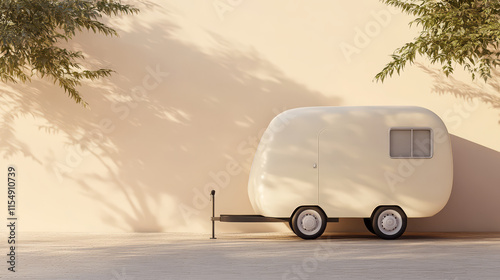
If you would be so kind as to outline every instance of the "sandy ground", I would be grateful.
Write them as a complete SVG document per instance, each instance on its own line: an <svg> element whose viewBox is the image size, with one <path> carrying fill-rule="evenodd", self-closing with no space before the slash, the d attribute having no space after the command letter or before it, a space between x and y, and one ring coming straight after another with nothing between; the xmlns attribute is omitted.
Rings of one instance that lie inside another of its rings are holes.
<svg viewBox="0 0 500 280"><path fill-rule="evenodd" d="M104 279L108 280L173 279L371 279L500 279L500 233L483 234L432 233L406 234L398 240L385 241L368 234L328 234L317 240L304 241L290 233L256 234L219 234L217 240L210 240L209 235L169 233L153 234L75 234L21 233L18 237L16 273L7 272L7 262L2 262L1 279ZM2 251L6 251L6 246L1 246Z"/></svg>

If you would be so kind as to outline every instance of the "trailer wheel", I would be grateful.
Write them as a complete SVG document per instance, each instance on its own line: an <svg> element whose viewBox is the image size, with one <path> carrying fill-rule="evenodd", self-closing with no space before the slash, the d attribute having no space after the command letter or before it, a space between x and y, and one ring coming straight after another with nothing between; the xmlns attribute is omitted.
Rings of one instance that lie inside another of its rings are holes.
<svg viewBox="0 0 500 280"><path fill-rule="evenodd" d="M322 235L326 227L327 222L327 218L323 211L317 207L300 207L295 213L292 218L292 229L296 235L304 239L315 239Z"/></svg>
<svg viewBox="0 0 500 280"><path fill-rule="evenodd" d="M367 227L367 230L373 234L375 234L375 232L372 225L372 220L369 218L365 218L363 219L366 229Z"/></svg>
<svg viewBox="0 0 500 280"><path fill-rule="evenodd" d="M379 237L383 239L396 239L400 237L404 232L406 228L407 222L407 218L405 213L398 207L381 207L377 209L372 218L372 224L375 234Z"/></svg>

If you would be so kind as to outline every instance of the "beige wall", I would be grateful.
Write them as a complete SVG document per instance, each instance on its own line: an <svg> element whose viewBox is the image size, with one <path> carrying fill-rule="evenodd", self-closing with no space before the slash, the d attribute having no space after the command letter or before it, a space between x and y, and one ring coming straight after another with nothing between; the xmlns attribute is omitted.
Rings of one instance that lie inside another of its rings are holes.
<svg viewBox="0 0 500 280"><path fill-rule="evenodd" d="M27 85L1 84L0 110L2 114L0 148L3 167L13 163L18 169L19 182L18 209L21 231L70 231L93 232L134 231L210 231L208 189L217 188L217 213L252 213L246 190L249 167L262 130L277 113L295 107L321 105L416 105L431 109L444 120L453 136L455 172L453 193L446 208L435 217L410 221L409 231L500 231L499 207L500 187L500 140L498 74L491 85L471 82L467 75L458 72L453 78L445 78L422 58L418 65L408 66L403 74L382 84L373 82L373 77L384 65L394 49L415 36L416 32L407 28L408 17L389 10L377 1L356 1L348 2L291 0L287 1L157 1L137 3L142 12L137 16L128 16L110 21L121 33L120 38L109 38L87 34L81 34L71 46L83 50L88 58L88 67L110 67L118 71L111 78L83 85L81 90L92 110L77 105L49 81L36 80ZM258 231L287 230L285 225L258 225L220 224L220 231ZM330 226L330 230L363 230L360 220L346 220ZM0 209L6 209L5 199L0 199Z"/></svg>

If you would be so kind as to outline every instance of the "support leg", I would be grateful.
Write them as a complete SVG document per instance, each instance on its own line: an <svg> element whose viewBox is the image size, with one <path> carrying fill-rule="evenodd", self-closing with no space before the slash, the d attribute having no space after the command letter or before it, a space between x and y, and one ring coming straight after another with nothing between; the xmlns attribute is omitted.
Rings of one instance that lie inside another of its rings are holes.
<svg viewBox="0 0 500 280"><path fill-rule="evenodd" d="M215 190L212 190L210 196L211 194L212 206L212 219L211 217L212 223L212 237L209 239L216 239L215 234Z"/></svg>

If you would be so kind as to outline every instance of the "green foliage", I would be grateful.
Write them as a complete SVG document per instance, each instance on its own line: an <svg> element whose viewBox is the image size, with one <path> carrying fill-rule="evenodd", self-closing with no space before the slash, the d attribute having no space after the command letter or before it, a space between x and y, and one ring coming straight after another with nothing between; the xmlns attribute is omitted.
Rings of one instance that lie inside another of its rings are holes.
<svg viewBox="0 0 500 280"><path fill-rule="evenodd" d="M138 9L113 0L0 0L0 79L4 82L29 82L34 75L50 78L67 92L69 96L79 103L86 105L76 88L82 79L94 80L108 76L112 73L112 69L84 70L79 62L85 58L81 52L68 50L57 45L62 41L68 41L79 32L86 30L111 36L117 36L117 32L112 28L99 21L103 15L114 16L121 14L137 13Z"/></svg>
<svg viewBox="0 0 500 280"><path fill-rule="evenodd" d="M432 63L441 63L443 71L447 76L453 72L456 65L460 65L471 74L473 79L478 75L486 81L491 75L491 69L500 64L500 53L499 49L500 35L500 1L495 0L381 0L387 4L399 8L404 12L416 17L416 19L410 22L410 26L414 24L422 28L420 34L414 40L395 50L391 62L386 65L382 71L375 76L375 80L383 82L386 77L391 77L396 70L399 75L407 63L413 63L417 54L428 57Z"/></svg>

